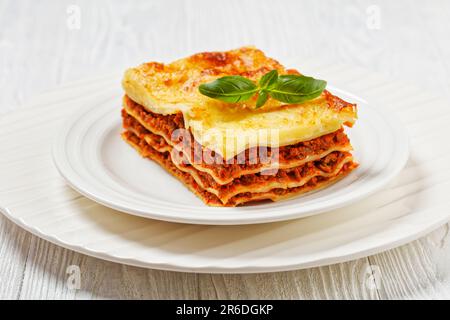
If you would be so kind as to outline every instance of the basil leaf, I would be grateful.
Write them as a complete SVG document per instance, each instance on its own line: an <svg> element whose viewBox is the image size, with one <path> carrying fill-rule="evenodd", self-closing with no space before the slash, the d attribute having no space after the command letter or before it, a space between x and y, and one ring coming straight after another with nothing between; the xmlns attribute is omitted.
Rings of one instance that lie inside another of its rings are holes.
<svg viewBox="0 0 450 320"><path fill-rule="evenodd" d="M251 98L258 90L257 86L250 80L241 76L224 76L213 81L199 86L199 90L202 94L212 98L231 103L235 103L247 100Z"/></svg>
<svg viewBox="0 0 450 320"><path fill-rule="evenodd" d="M256 104L256 108L259 108L265 104L269 96L266 90L260 90L258 94L258 98Z"/></svg>
<svg viewBox="0 0 450 320"><path fill-rule="evenodd" d="M296 75L283 75L279 76L276 82L272 87L268 89L271 97L282 102L288 103L290 104L295 103L299 103L313 99L317 97L322 93L326 86L326 81L322 80L315 79L311 77L302 76Z"/></svg>
<svg viewBox="0 0 450 320"><path fill-rule="evenodd" d="M273 70L267 73L263 76L261 78L259 81L259 84L260 88L265 88L269 87L275 83L278 77L278 72L277 70Z"/></svg>
<svg viewBox="0 0 450 320"><path fill-rule="evenodd" d="M248 100L254 96L258 91L258 98L256 104L256 108L263 106L267 101L269 97L288 104L301 103L319 97L327 85L326 81L315 79L311 77L296 75L283 75L279 76L277 70L272 70L262 76L257 85L252 81L241 76L224 76L213 81L199 86L200 93L209 97L230 103L236 103Z"/></svg>

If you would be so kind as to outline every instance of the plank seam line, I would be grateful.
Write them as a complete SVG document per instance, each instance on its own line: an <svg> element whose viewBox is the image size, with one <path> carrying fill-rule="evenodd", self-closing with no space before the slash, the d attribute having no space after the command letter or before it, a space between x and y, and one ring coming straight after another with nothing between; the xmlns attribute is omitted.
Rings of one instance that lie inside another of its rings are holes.
<svg viewBox="0 0 450 320"><path fill-rule="evenodd" d="M29 259L31 248L32 239L34 238L34 235L33 235L27 231L25 231L29 236L30 234L29 240L29 244L26 257L25 260L23 272L22 276L20 280L19 289L17 295L16 300L19 300L23 289L23 287L26 271Z"/></svg>
<svg viewBox="0 0 450 320"><path fill-rule="evenodd" d="M379 290L381 289L376 286L375 287L375 291L377 299L378 300L382 300L381 297L380 292ZM367 259L369 264L369 268L370 268L372 274L374 274L374 268L373 270L372 265L371 256L368 256Z"/></svg>

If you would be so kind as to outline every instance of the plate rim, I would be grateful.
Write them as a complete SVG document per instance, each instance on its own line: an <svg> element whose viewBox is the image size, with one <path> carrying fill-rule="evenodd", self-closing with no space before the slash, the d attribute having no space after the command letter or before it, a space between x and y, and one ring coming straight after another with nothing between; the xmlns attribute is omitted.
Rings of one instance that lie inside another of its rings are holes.
<svg viewBox="0 0 450 320"><path fill-rule="evenodd" d="M92 110L92 106L87 106L72 113L64 122L62 128L57 133L51 148L52 161L58 172L64 179L69 186L84 196L104 206L129 214L146 218L170 222L200 225L239 225L267 223L297 219L323 213L353 204L375 193L381 189L395 178L405 166L409 157L410 145L410 141L407 130L402 122L396 115L380 105L375 108L371 105L378 104L375 102L369 103L357 93L353 92L349 92L343 89L329 85L331 91L338 91L347 95L355 97L355 99L365 103L384 120L393 131L395 140L399 140L404 142L403 148L400 159L396 158L396 166L382 180L378 180L378 184L373 184L369 191L359 192L352 197L340 202L335 201L325 206L305 212L299 211L292 207L282 208L283 214L260 216L241 216L237 221L235 217L227 217L226 210L230 211L230 208L214 207L205 206L203 215L193 216L172 215L150 212L151 209L144 211L126 207L99 196L89 190L89 186L80 187L80 175L71 166L70 162L65 155L66 138L69 135L73 125L88 111ZM223 214L212 213L208 211L218 211L221 210ZM120 96L116 92L113 96ZM112 99L111 96L108 101Z"/></svg>
<svg viewBox="0 0 450 320"><path fill-rule="evenodd" d="M418 239L430 233L446 223L450 222L450 216L444 217L419 232L411 232L393 241L392 240L376 245L371 246L363 250L355 250L344 255L335 256L329 255L326 257L306 262L300 262L267 267L265 266L248 265L244 267L218 267L204 266L196 267L179 265L171 263L156 263L135 259L125 258L114 255L104 251L88 249L84 246L74 245L62 240L57 236L46 234L37 228L26 223L21 219L17 219L9 212L8 208L0 206L0 212L10 220L27 231L43 239L61 247L107 261L138 267L168 271L197 273L208 274L252 274L264 272L281 272L306 269L351 261L369 256L393 249Z"/></svg>

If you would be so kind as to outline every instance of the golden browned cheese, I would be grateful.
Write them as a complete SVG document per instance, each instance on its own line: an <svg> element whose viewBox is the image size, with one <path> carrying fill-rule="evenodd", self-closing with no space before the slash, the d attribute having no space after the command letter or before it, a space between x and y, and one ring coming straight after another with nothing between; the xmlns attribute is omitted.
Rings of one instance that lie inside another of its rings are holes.
<svg viewBox="0 0 450 320"><path fill-rule="evenodd" d="M275 146L283 146L309 140L338 130L343 124L352 125L356 119L356 106L339 99L327 91L317 98L300 104L287 105L270 98L262 108L255 110L255 97L249 101L233 104L223 102L201 95L198 90L199 85L226 75L240 75L256 81L268 71L275 69L281 74L298 73L294 70L288 70L275 60L265 56L263 52L253 47L244 47L235 50L220 52L209 52L201 53L167 64L155 62L146 63L126 71L122 83L128 97L152 112L166 115L182 112L185 126L190 129L195 139L204 146L222 155L227 160L248 148L260 145Z"/></svg>

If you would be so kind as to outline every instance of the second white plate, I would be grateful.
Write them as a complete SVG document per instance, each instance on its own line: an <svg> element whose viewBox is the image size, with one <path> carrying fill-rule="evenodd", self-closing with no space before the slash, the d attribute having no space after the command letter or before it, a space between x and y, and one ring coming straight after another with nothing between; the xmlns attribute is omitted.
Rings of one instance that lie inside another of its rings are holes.
<svg viewBox="0 0 450 320"><path fill-rule="evenodd" d="M121 139L120 96L102 104L82 110L70 118L59 135L53 149L54 162L61 173L71 186L84 195L106 206L125 212L154 219L195 224L244 224L268 222L292 219L312 215L344 206L370 195L384 186L402 169L408 159L408 138L401 122L385 112L378 105L374 105L355 95L331 86L329 90L349 101L357 103L359 119L353 129L347 130L355 150L354 155L360 166L346 178L323 190L285 201L233 208L218 208L206 206L179 182L156 164L141 157Z"/></svg>

